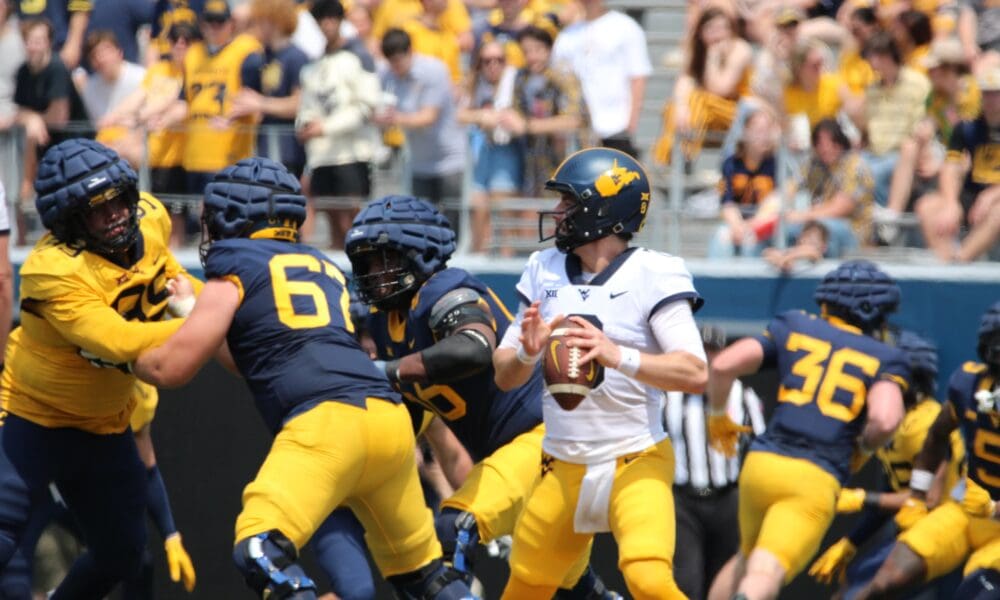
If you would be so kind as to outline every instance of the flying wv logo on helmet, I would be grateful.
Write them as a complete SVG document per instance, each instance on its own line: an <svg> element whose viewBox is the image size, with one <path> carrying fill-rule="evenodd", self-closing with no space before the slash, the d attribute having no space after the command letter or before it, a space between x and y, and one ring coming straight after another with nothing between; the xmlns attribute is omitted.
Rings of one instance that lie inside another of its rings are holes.
<svg viewBox="0 0 1000 600"><path fill-rule="evenodd" d="M582 245L610 235L630 236L640 231L644 224L650 199L650 182L643 168L634 158L623 152L608 148L589 148L573 154L562 163L545 185L546 189L562 193L564 201L570 200L571 206L565 210L539 211L539 236L541 243L555 238L556 247L564 253ZM551 230L551 219L556 221L555 232L546 236L546 226Z"/></svg>

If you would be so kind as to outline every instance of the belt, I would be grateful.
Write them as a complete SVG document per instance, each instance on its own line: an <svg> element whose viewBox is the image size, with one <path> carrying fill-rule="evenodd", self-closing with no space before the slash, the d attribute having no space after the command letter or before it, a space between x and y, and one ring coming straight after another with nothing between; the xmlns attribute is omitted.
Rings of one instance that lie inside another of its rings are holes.
<svg viewBox="0 0 1000 600"><path fill-rule="evenodd" d="M710 498L722 496L734 490L738 485L734 482L722 487L709 487L701 488L688 485L674 485L675 494L680 494L691 497L698 498Z"/></svg>

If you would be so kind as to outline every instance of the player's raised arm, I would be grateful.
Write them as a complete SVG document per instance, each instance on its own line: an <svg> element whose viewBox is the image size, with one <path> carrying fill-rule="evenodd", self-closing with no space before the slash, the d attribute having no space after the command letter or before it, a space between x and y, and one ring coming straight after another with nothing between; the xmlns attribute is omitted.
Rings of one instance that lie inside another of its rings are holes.
<svg viewBox="0 0 1000 600"><path fill-rule="evenodd" d="M860 438L860 443L863 448L873 450L880 447L889 441L902 420L904 413L902 391L899 384L895 381L883 380L874 384L869 392L867 400L867 421Z"/></svg>
<svg viewBox="0 0 1000 600"><path fill-rule="evenodd" d="M520 312L507 330L499 346L493 354L493 361L495 372L495 381L500 390L510 390L527 382L539 361L546 342L550 334L564 320L561 315L548 322L542 319L539 309L540 302L536 301Z"/></svg>

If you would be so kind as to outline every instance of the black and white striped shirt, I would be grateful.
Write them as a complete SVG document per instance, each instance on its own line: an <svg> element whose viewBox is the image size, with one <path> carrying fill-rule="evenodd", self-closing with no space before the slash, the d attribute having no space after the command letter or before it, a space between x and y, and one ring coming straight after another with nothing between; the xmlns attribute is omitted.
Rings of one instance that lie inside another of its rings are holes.
<svg viewBox="0 0 1000 600"><path fill-rule="evenodd" d="M736 457L728 458L721 453L709 447L706 416L708 407L704 397L680 392L668 392L664 408L664 423L672 441L675 457L675 473L674 484L678 486L689 486L699 491L724 488L737 483L743 447ZM761 400L752 389L744 387L740 381L735 380L727 404L727 412L735 423L751 426L756 436L764 432L766 423ZM744 446L750 441L746 437L740 446Z"/></svg>

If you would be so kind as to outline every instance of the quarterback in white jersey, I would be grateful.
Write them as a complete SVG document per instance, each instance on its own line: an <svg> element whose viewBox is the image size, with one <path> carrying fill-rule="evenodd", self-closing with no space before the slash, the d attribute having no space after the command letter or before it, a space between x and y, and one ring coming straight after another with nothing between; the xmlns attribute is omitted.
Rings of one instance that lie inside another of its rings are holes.
<svg viewBox="0 0 1000 600"><path fill-rule="evenodd" d="M582 349L581 362L595 360L605 368L603 381L573 410L564 410L546 390L543 405L546 433L543 443L542 480L533 492L516 527L510 563L512 573L503 598L515 599L551 597L566 571L588 547L595 532L612 531L619 546L619 564L631 593L636 599L684 597L672 579L675 525L671 487L674 470L672 450L661 420L664 389L700 394L707 381L707 369L703 346L692 313L702 303L681 258L627 245L631 235L643 226L651 191L644 170L630 155L606 148L591 148L572 155L557 170L545 187L563 194L556 210L540 214L540 230L548 218L555 223L556 248L533 253L516 288L524 305L494 354L497 386L507 390L526 381L555 327L567 328L568 346Z"/></svg>

